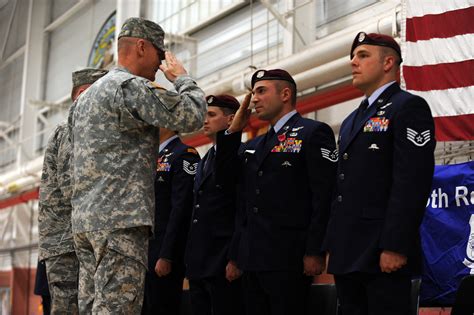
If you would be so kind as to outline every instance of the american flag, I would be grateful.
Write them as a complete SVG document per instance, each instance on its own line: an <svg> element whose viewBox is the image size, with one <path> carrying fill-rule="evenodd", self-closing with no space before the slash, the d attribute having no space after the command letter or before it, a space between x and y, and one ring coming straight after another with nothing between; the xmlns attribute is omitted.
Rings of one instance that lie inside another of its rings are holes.
<svg viewBox="0 0 474 315"><path fill-rule="evenodd" d="M421 96L428 102L435 119L437 141L474 140L474 0L402 0L402 12L404 16L402 24L402 52L404 60L402 70L402 84L408 91Z"/></svg>

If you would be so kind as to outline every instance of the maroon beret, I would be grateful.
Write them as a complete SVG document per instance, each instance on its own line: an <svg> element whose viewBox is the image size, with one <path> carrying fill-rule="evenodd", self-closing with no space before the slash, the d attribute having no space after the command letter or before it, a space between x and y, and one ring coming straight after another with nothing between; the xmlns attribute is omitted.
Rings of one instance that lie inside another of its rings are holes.
<svg viewBox="0 0 474 315"><path fill-rule="evenodd" d="M234 97L230 95L224 94L220 94L222 95L208 95L206 98L208 106L213 106L225 108L229 108L237 111L240 106L238 100Z"/></svg>
<svg viewBox="0 0 474 315"><path fill-rule="evenodd" d="M388 47L394 49L397 53L400 58L400 62L402 61L401 50L399 44L390 36L382 34L374 33L367 34L364 32L359 32L356 36L352 44L350 55L350 59L352 60L354 51L358 46L363 45L371 45Z"/></svg>
<svg viewBox="0 0 474 315"><path fill-rule="evenodd" d="M287 71L280 69L273 69L271 70L257 70L253 75L251 81L252 90L256 82L264 80L281 80L289 82L295 85L295 89L296 87L296 83L293 78Z"/></svg>

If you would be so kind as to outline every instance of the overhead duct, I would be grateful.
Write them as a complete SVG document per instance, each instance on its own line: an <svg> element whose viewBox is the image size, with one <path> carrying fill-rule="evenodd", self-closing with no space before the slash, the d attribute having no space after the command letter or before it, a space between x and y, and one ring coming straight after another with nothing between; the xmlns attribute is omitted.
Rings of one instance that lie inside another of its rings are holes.
<svg viewBox="0 0 474 315"><path fill-rule="evenodd" d="M321 85L338 80L338 79L343 78L351 74L351 68L347 56L346 56L322 65L297 74L292 76L296 83L299 91L303 91L312 87ZM243 101L245 95L249 91L242 89L243 93L237 96L239 102Z"/></svg>
<svg viewBox="0 0 474 315"><path fill-rule="evenodd" d="M361 26L360 24L346 29L328 36L312 44L306 49L290 56L275 63L265 66L266 69L278 68L284 69L293 75L298 84L299 91L304 89L297 80L298 75L302 73L307 73L300 78L305 82L313 80L318 83L310 85L313 86L329 83L335 79L332 75L320 77L321 73L315 69L323 65L324 72L328 74L333 71L339 73L350 74L349 59L349 49L356 33L362 30L368 33L376 32L393 36L392 32L395 16L394 14L388 14L369 24ZM207 94L222 94L227 93L235 95L240 95L246 92L246 82L250 82L250 77L253 71L245 70L235 75L220 79L219 81L202 87ZM344 66L341 61L333 62L344 58L346 61Z"/></svg>
<svg viewBox="0 0 474 315"><path fill-rule="evenodd" d="M43 162L43 156L41 156L12 171L4 174L0 175L0 197L9 193L14 193L22 190L25 188L30 186L36 182L39 182L41 174Z"/></svg>
<svg viewBox="0 0 474 315"><path fill-rule="evenodd" d="M351 74L351 69L349 61L347 56L343 57L319 66L297 74L293 76L298 86L298 90L303 91L314 86L318 86L332 82Z"/></svg>
<svg viewBox="0 0 474 315"><path fill-rule="evenodd" d="M11 193L15 193L23 191L28 188L32 188L34 186L39 182L41 175L42 171L39 171L39 172L19 178L9 183L5 188L6 192ZM2 192L0 189L0 194L1 196Z"/></svg>

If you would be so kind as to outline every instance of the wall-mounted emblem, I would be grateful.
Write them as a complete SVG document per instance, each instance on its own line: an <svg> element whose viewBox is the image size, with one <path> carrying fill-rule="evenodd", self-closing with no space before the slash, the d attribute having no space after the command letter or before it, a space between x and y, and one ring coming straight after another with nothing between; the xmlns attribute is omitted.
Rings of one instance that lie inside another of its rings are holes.
<svg viewBox="0 0 474 315"><path fill-rule="evenodd" d="M116 26L116 12L114 11L107 19L101 28L94 41L88 60L88 67L103 69L108 69L112 66L114 58L114 46Z"/></svg>

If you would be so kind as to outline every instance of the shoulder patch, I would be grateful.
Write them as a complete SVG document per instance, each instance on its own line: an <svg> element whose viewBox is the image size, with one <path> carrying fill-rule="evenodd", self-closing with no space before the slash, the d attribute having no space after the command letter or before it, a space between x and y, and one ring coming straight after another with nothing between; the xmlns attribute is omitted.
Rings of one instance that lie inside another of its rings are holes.
<svg viewBox="0 0 474 315"><path fill-rule="evenodd" d="M180 94L177 93L172 91L169 91L157 84L157 83L143 79L146 81L143 81L147 88L155 95L166 110L170 111L181 101Z"/></svg>
<svg viewBox="0 0 474 315"><path fill-rule="evenodd" d="M197 169L198 163L191 163L185 160L183 160L183 169L187 174L191 175L195 175L197 171Z"/></svg>
<svg viewBox="0 0 474 315"><path fill-rule="evenodd" d="M328 149L324 148L321 148L321 151L322 157L332 162L337 162L338 160L338 150L336 147L336 149L332 151Z"/></svg>
<svg viewBox="0 0 474 315"><path fill-rule="evenodd" d="M165 90L164 87L161 86L157 83L153 81L149 81L148 85L150 86L148 87L161 89Z"/></svg>
<svg viewBox="0 0 474 315"><path fill-rule="evenodd" d="M189 153L195 154L198 155L198 153L196 149L194 148L187 148L186 152Z"/></svg>
<svg viewBox="0 0 474 315"><path fill-rule="evenodd" d="M407 139L417 146L421 147L422 146L423 146L431 140L430 130L426 130L419 133L411 128L407 128Z"/></svg>

